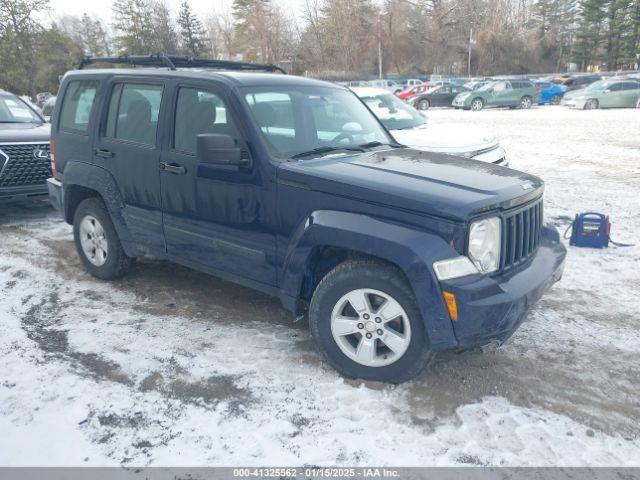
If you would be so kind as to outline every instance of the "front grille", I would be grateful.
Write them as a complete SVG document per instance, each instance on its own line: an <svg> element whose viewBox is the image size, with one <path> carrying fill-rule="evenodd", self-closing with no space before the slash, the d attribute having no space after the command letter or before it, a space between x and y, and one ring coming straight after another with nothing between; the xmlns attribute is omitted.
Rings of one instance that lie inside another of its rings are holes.
<svg viewBox="0 0 640 480"><path fill-rule="evenodd" d="M21 144L3 145L0 146L0 188L7 187L11 187L30 186L44 184L47 178L52 177L49 156L49 144ZM34 153L39 150L44 150L47 154L45 158L37 158Z"/></svg>
<svg viewBox="0 0 640 480"><path fill-rule="evenodd" d="M501 248L501 269L505 268L509 268L522 262L535 252L538 246L540 241L543 222L543 202L541 198L533 204L506 214L503 218L503 226Z"/></svg>

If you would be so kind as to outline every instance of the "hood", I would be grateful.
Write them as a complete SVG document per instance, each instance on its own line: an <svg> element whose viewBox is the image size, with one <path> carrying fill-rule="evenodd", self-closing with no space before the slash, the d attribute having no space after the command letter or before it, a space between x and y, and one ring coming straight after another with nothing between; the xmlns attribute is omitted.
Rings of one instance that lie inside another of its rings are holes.
<svg viewBox="0 0 640 480"><path fill-rule="evenodd" d="M462 155L466 153L471 153L494 148L498 146L498 142L493 136L474 129L451 125L443 125L428 123L415 128L391 131L393 137L400 143L416 149L423 149L428 151Z"/></svg>
<svg viewBox="0 0 640 480"><path fill-rule="evenodd" d="M48 142L50 139L50 125L45 123L40 124L34 123L0 123L0 143L17 143L32 142L36 143L43 142Z"/></svg>
<svg viewBox="0 0 640 480"><path fill-rule="evenodd" d="M332 194L390 207L408 210L458 221L466 221L476 213L496 209L507 209L526 202L541 195L544 187L540 178L517 171L478 161L465 159L448 155L401 148L390 150L354 155L325 157L320 159L281 163L278 172L278 181Z"/></svg>

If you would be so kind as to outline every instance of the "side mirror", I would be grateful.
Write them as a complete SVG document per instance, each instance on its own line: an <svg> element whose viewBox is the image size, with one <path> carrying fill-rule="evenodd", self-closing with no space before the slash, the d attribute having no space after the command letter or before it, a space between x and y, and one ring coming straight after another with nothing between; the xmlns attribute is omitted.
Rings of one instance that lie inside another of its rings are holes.
<svg viewBox="0 0 640 480"><path fill-rule="evenodd" d="M199 162L210 164L227 166L248 167L251 163L250 159L243 157L241 148L237 146L235 140L230 135L222 134L199 134L197 137L197 158Z"/></svg>

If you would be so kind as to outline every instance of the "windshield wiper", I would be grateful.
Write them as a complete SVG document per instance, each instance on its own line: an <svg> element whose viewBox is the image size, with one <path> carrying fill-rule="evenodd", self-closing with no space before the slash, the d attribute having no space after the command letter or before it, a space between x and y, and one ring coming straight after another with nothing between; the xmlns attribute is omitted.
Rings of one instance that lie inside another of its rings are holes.
<svg viewBox="0 0 640 480"><path fill-rule="evenodd" d="M328 153L335 151L339 151L343 150L348 151L365 152L364 147L332 146L326 146L324 147L319 147L292 155L290 158L297 159L312 155L318 155Z"/></svg>
<svg viewBox="0 0 640 480"><path fill-rule="evenodd" d="M374 141L363 144L357 146L360 148L365 149L373 148L381 146L389 146L393 148L398 148L402 147L402 145L397 143L385 143L378 141Z"/></svg>

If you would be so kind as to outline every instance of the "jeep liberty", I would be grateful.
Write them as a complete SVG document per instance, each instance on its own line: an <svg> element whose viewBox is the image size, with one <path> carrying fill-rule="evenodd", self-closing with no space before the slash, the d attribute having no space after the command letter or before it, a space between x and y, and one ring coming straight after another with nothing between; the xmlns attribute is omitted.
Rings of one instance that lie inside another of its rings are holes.
<svg viewBox="0 0 640 480"><path fill-rule="evenodd" d="M64 75L52 121L51 153L54 178L47 180L51 201L73 228L76 247L85 268L97 278L108 280L123 276L138 256L154 255L279 297L284 307L298 316L308 315L311 333L326 360L346 377L397 383L416 376L438 350L466 349L506 340L522 322L530 308L562 274L566 251L555 228L543 222L543 182L537 177L503 167L464 158L414 150L399 145L356 94L336 84L276 73L276 66L153 55L84 61L135 64L146 68L79 69Z"/></svg>

